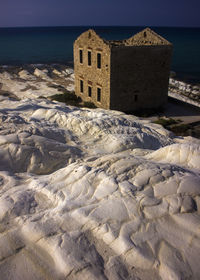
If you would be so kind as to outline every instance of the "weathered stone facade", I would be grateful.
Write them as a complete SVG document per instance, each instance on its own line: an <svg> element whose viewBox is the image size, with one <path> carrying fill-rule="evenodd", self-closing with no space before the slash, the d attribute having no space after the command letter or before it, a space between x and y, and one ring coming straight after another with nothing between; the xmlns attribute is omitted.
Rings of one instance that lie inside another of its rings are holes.
<svg viewBox="0 0 200 280"><path fill-rule="evenodd" d="M156 108L164 105L167 101L168 85L170 68L170 64L172 52L172 44L148 28L126 40L118 41L108 41L101 39L93 30L89 30L81 34L74 43L74 60L75 82L75 93L85 101L89 101L94 103L98 107L109 109L121 110L125 112L148 108Z"/></svg>

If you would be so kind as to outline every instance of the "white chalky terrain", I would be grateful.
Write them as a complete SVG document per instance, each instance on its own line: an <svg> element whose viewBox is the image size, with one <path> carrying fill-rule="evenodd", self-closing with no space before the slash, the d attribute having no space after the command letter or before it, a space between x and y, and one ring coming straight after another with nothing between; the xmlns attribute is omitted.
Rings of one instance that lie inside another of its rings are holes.
<svg viewBox="0 0 200 280"><path fill-rule="evenodd" d="M78 108L42 99L31 99L24 90L24 99L17 101L2 96L0 104L0 270L0 280L56 279L106 279L177 280L200 279L199 257L200 253L200 141L190 137L183 138L175 137L160 126L120 112L97 109ZM33 82L34 78L30 78L28 73L20 73ZM38 70L37 74L46 79Z"/></svg>

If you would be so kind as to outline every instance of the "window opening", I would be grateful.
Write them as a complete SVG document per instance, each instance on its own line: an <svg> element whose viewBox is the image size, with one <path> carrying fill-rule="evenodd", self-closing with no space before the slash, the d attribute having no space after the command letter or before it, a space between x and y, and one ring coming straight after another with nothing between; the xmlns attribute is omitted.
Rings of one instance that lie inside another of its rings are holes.
<svg viewBox="0 0 200 280"><path fill-rule="evenodd" d="M88 66L91 66L91 51L88 51Z"/></svg>
<svg viewBox="0 0 200 280"><path fill-rule="evenodd" d="M88 86L88 96L91 97L92 95L92 87L90 86Z"/></svg>
<svg viewBox="0 0 200 280"><path fill-rule="evenodd" d="M82 94L84 90L83 81L84 80L80 80L80 91Z"/></svg>
<svg viewBox="0 0 200 280"><path fill-rule="evenodd" d="M79 51L79 61L82 65L83 61L83 50L81 48Z"/></svg>
<svg viewBox="0 0 200 280"><path fill-rule="evenodd" d="M101 53L97 53L97 68L99 68L100 70L101 66Z"/></svg>
<svg viewBox="0 0 200 280"><path fill-rule="evenodd" d="M100 102L101 102L101 88L97 88L97 101Z"/></svg>

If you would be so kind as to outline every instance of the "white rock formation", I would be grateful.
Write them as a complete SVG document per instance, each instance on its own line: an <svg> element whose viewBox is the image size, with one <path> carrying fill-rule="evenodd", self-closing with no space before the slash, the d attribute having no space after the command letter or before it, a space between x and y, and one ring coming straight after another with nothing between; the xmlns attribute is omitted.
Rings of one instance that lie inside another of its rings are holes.
<svg viewBox="0 0 200 280"><path fill-rule="evenodd" d="M160 126L120 112L100 109L82 109L40 99L26 99L19 101L2 98L0 104L0 253L0 280L39 279L110 279L175 280L200 279L199 259L200 251L200 179L199 140L191 138L175 138L167 131Z"/></svg>
<svg viewBox="0 0 200 280"><path fill-rule="evenodd" d="M56 83L47 75L45 70L36 69L34 73L35 75L30 74L27 70L21 70L18 74L17 76L13 74L6 72L0 73L0 84L2 84L1 89L2 90L10 93L14 95L19 99L30 98L47 97L55 94L59 94L61 92L56 88L55 87ZM71 82L71 76L67 79ZM54 87L50 87L50 83L55 86ZM17 79L20 77L22 80ZM71 87L71 83L69 87L70 89Z"/></svg>
<svg viewBox="0 0 200 280"><path fill-rule="evenodd" d="M49 76L47 75L47 71L41 70L37 68L36 68L34 72L34 75L37 77L41 78L45 80L50 80Z"/></svg>
<svg viewBox="0 0 200 280"><path fill-rule="evenodd" d="M26 80L26 81L29 80L36 80L36 77L35 76L30 74L27 70L21 70L18 74L20 78Z"/></svg>

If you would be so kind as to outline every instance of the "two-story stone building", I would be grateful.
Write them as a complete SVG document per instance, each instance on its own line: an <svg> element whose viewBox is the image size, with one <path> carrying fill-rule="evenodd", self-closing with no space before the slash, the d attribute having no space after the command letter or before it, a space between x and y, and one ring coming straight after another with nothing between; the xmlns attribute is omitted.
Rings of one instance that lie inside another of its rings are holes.
<svg viewBox="0 0 200 280"><path fill-rule="evenodd" d="M121 110L126 112L130 111L134 111L147 108L157 108L163 106L167 101L170 66L172 51L172 44L160 36L150 29L146 28L134 36L128 39L120 41L107 41L99 37L94 30L89 30L81 34L74 43L74 60L75 82L75 93L85 101L93 102L97 107L101 107L107 109Z"/></svg>

